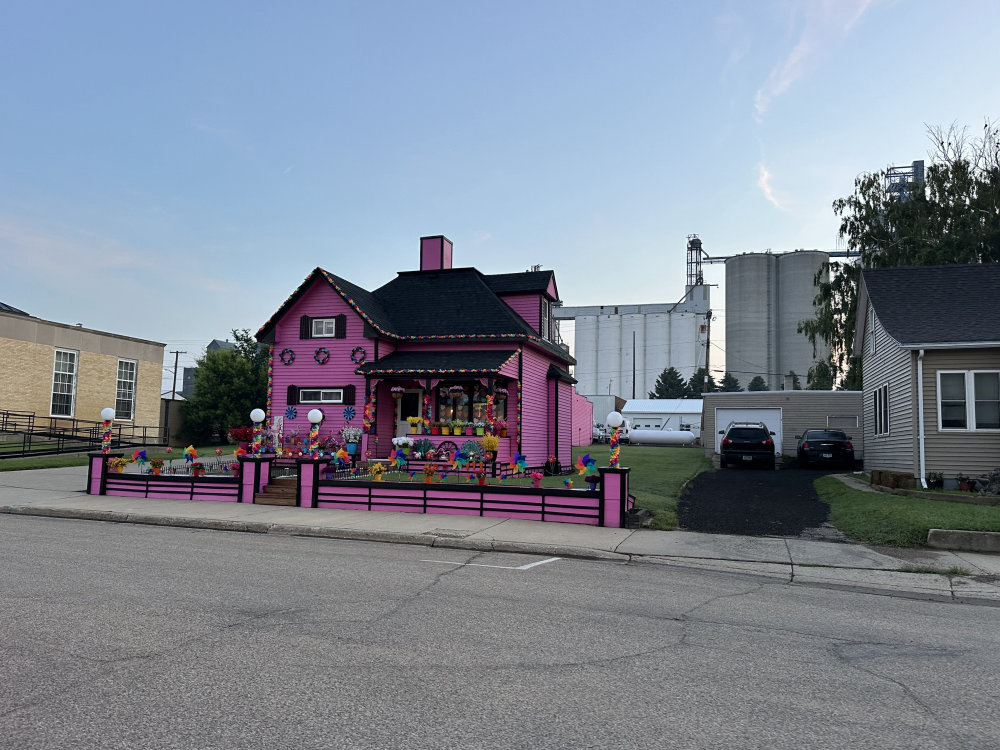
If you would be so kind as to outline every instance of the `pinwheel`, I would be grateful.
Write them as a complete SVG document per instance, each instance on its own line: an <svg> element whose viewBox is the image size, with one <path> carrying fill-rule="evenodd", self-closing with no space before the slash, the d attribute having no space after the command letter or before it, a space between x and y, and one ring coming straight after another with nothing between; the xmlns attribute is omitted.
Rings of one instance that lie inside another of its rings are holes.
<svg viewBox="0 0 1000 750"><path fill-rule="evenodd" d="M518 452L519 453L515 453L515 464L517 468L517 473L522 473L526 472L527 466L527 462L526 457Z"/></svg>
<svg viewBox="0 0 1000 750"><path fill-rule="evenodd" d="M397 449L394 455L393 460L394 465L397 469L402 470L406 465L406 455L402 449Z"/></svg>
<svg viewBox="0 0 1000 750"><path fill-rule="evenodd" d="M468 455L460 450L455 452L452 464L453 469L458 469L460 470L465 469L469 459Z"/></svg>
<svg viewBox="0 0 1000 750"><path fill-rule="evenodd" d="M334 461L338 467L346 466L350 460L350 456L345 449L341 448L334 454Z"/></svg>
<svg viewBox="0 0 1000 750"><path fill-rule="evenodd" d="M567 478L562 481L564 485L567 489L572 488L573 482L571 479Z"/></svg>
<svg viewBox="0 0 1000 750"><path fill-rule="evenodd" d="M184 456L185 460L189 463L193 463L197 458L198 454L193 445L188 445L184 450Z"/></svg>

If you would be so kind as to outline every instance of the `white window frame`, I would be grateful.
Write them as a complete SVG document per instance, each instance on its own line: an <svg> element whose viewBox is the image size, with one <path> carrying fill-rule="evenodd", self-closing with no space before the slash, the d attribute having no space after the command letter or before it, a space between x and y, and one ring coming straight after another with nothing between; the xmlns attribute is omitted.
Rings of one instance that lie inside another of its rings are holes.
<svg viewBox="0 0 1000 750"><path fill-rule="evenodd" d="M79 367L79 352L75 350L56 348L54 353L52 385L50 395L50 416L57 417L73 418L75 414L75 404ZM69 395L70 399L69 414L57 414L52 410L54 398L57 394L57 384L66 385L67 381L59 382L59 375L65 376L69 375L68 385L70 390L58 390L58 395ZM72 356L72 370L68 372L58 369L60 362L60 354Z"/></svg>
<svg viewBox="0 0 1000 750"><path fill-rule="evenodd" d="M134 421L137 385L138 365L137 360L123 359L119 358L118 362L116 380L115 413L115 420ZM132 365L131 380L122 380L122 365ZM119 402L129 401L129 407L127 415L123 415L119 410Z"/></svg>
<svg viewBox="0 0 1000 750"><path fill-rule="evenodd" d="M329 318L312 318L310 322L312 338L336 338L336 318L331 317ZM317 324L320 324L318 329Z"/></svg>
<svg viewBox="0 0 1000 750"><path fill-rule="evenodd" d="M993 375L1000 379L1000 370L986 369L982 370L938 370L937 375L937 392L935 396L937 408L937 414L938 430L944 432L1000 432L1000 428L984 427L977 427L975 381L975 375ZM942 423L942 390L941 383L942 375L962 375L964 380L965 427L945 427Z"/></svg>
<svg viewBox="0 0 1000 750"><path fill-rule="evenodd" d="M890 431L890 415L889 384L886 382L872 391L873 401L873 436L877 438L889 437Z"/></svg>
<svg viewBox="0 0 1000 750"><path fill-rule="evenodd" d="M870 333L871 347L870 351L873 356L876 352L876 318L874 308L870 308Z"/></svg>
<svg viewBox="0 0 1000 750"><path fill-rule="evenodd" d="M540 334L543 339L550 340L551 334L550 327L551 329L550 321L551 311L550 303L548 299L544 297L541 298L540 319Z"/></svg>
<svg viewBox="0 0 1000 750"><path fill-rule="evenodd" d="M299 404L342 404L344 401L344 388L300 388L298 398ZM306 394L318 394L311 397Z"/></svg>

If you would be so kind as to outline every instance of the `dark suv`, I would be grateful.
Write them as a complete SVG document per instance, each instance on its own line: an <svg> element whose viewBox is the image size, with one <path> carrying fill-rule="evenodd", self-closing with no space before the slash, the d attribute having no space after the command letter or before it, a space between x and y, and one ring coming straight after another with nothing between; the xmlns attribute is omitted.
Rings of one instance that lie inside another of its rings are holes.
<svg viewBox="0 0 1000 750"><path fill-rule="evenodd" d="M724 430L719 432L723 437L720 448L720 467L725 468L733 463L746 465L761 464L772 471L775 467L775 447L772 433L763 422L733 422Z"/></svg>

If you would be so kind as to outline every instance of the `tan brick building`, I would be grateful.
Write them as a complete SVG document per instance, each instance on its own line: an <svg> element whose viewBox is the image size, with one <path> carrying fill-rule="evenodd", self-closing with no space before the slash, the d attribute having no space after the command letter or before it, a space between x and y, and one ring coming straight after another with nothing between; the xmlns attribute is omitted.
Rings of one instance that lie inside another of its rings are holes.
<svg viewBox="0 0 1000 750"><path fill-rule="evenodd" d="M101 409L109 406L116 410L115 422L152 427L159 427L161 381L164 344L40 319L0 303L0 411L33 412L36 418L99 421Z"/></svg>

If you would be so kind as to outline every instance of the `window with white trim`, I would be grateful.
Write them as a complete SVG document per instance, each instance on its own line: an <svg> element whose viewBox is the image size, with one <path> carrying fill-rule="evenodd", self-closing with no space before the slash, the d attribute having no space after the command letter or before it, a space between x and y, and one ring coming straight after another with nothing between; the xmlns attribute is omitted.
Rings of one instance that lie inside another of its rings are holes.
<svg viewBox="0 0 1000 750"><path fill-rule="evenodd" d="M938 399L939 429L944 431L951 430L1000 430L1000 371L938 371Z"/></svg>
<svg viewBox="0 0 1000 750"><path fill-rule="evenodd" d="M299 390L299 403L304 404L339 404L344 402L344 393L343 389L315 389L303 388Z"/></svg>
<svg viewBox="0 0 1000 750"><path fill-rule="evenodd" d="M77 376L78 352L70 350L56 349L54 361L52 393L50 412L50 416L72 417L74 413Z"/></svg>
<svg viewBox="0 0 1000 750"><path fill-rule="evenodd" d="M550 337L550 319L551 313L549 300L543 297L541 300L540 313L540 333L542 338L548 340Z"/></svg>
<svg viewBox="0 0 1000 750"><path fill-rule="evenodd" d="M870 332L871 354L876 354L876 337L875 314L874 308L870 308Z"/></svg>
<svg viewBox="0 0 1000 750"><path fill-rule="evenodd" d="M137 361L119 359L116 384L115 420L134 420L137 368Z"/></svg>
<svg viewBox="0 0 1000 750"><path fill-rule="evenodd" d="M311 321L311 332L313 338L330 337L336 337L336 318L313 318Z"/></svg>
<svg viewBox="0 0 1000 750"><path fill-rule="evenodd" d="M885 436L889 434L889 388L887 383L873 391L873 415L874 437Z"/></svg>

